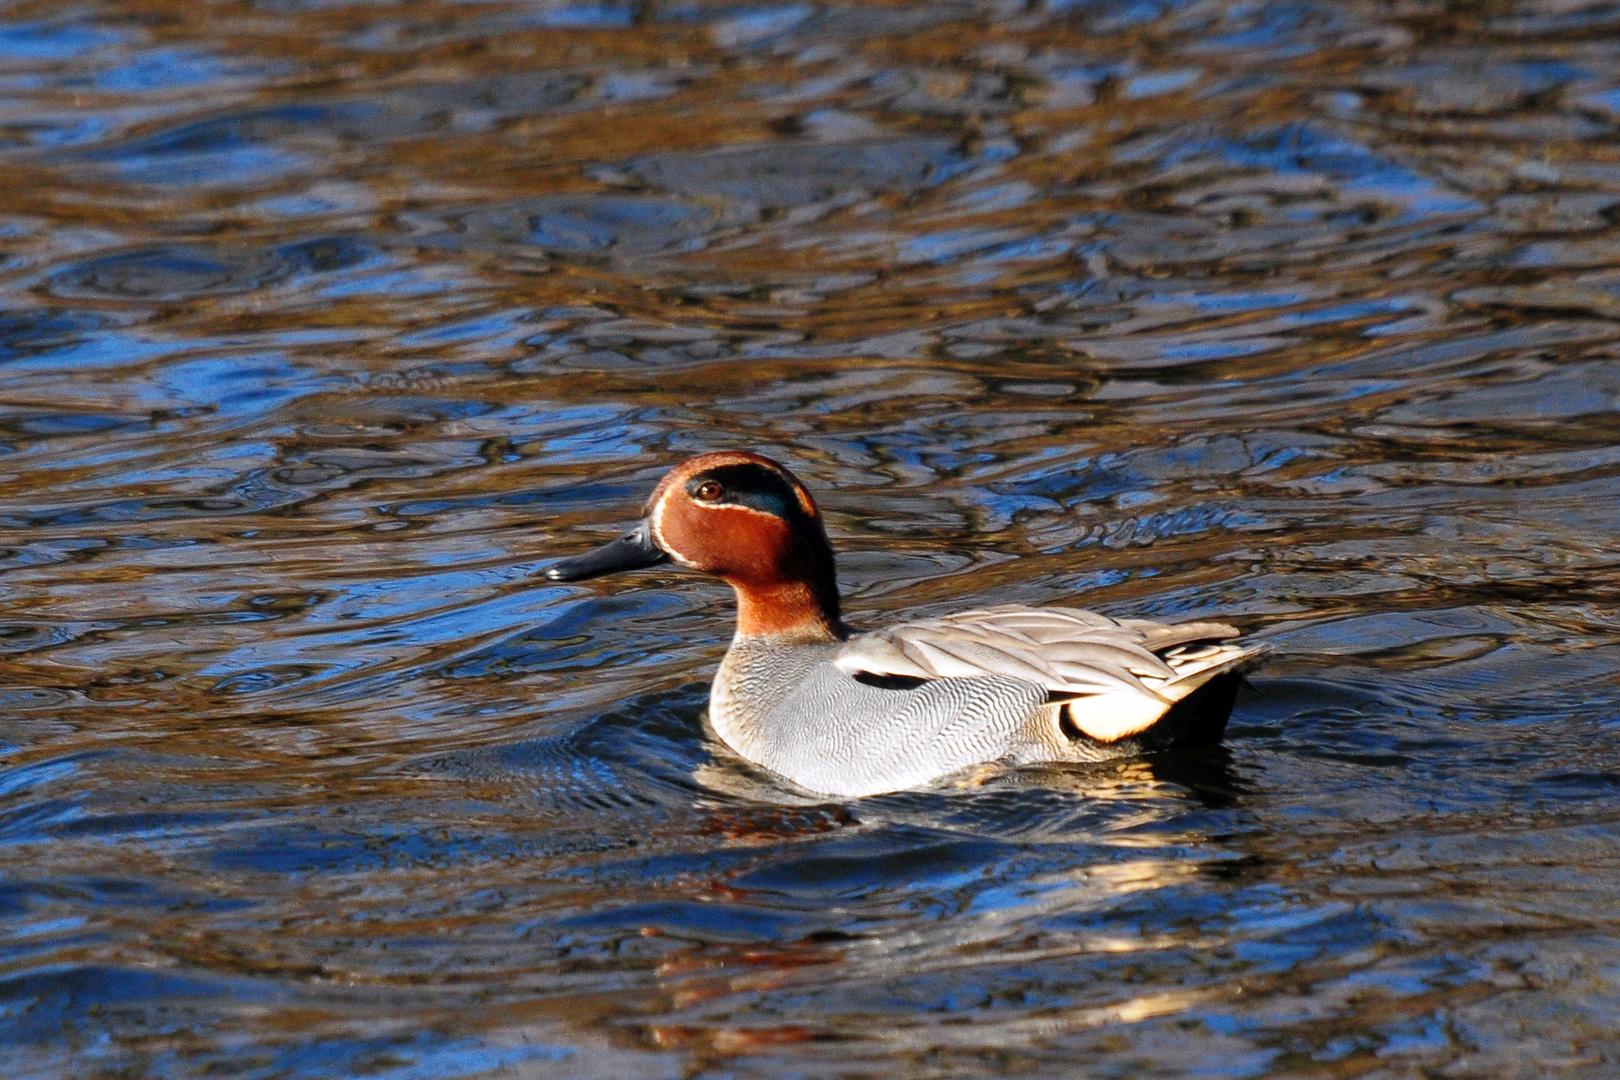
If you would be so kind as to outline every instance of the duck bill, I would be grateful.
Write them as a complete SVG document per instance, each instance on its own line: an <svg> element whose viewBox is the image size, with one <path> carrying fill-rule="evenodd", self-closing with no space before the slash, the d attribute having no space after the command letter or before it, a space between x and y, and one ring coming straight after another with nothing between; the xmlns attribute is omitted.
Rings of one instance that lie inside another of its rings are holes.
<svg viewBox="0 0 1620 1080"><path fill-rule="evenodd" d="M573 582L586 580L617 572L649 567L667 561L669 556L653 542L648 522L643 521L635 528L618 538L593 550L577 556L560 560L545 569L544 576L552 581Z"/></svg>

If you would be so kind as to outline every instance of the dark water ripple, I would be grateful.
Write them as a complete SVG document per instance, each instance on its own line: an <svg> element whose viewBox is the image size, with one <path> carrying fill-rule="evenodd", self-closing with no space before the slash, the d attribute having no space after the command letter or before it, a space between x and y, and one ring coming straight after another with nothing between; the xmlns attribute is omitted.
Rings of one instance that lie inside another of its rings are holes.
<svg viewBox="0 0 1620 1080"><path fill-rule="evenodd" d="M1620 725L1620 69L1610 3L782 3L568 1L392 4L13 3L0 13L0 1058L8 1076L317 1078L855 1076L1612 1077L1620 1060ZM1089 767L1029 769L845 804L790 790L704 734L705 682L731 631L725 594L668 568L581 588L538 583L544 560L614 533L673 461L723 446L767 449L821 492L857 624L981 602L1082 602L1116 615L1232 618L1271 650L1220 748Z"/></svg>

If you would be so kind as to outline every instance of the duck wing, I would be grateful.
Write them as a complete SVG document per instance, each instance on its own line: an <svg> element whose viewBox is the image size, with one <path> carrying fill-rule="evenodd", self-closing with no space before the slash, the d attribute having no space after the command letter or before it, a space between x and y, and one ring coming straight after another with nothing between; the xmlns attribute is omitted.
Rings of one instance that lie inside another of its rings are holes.
<svg viewBox="0 0 1620 1080"><path fill-rule="evenodd" d="M1074 703L1065 718L1094 740L1110 742L1147 729L1175 703L1218 674L1237 668L1252 658L1255 651L1227 642L1240 634L1236 628L1220 622L1161 623L1138 619L1116 620L1083 609L1063 607L1034 608L1006 605L967 611L940 618L901 624L850 638L832 660L839 669L855 677L922 680L1000 676L1032 682L1046 689L1049 703Z"/></svg>

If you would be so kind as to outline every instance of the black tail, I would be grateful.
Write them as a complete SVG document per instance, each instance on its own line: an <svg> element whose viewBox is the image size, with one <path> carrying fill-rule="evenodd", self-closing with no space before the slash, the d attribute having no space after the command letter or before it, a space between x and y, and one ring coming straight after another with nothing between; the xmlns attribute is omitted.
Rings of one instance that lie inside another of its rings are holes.
<svg viewBox="0 0 1620 1080"><path fill-rule="evenodd" d="M1238 692L1244 680L1244 673L1238 669L1217 675L1176 703L1151 727L1135 737L1143 753L1177 746L1208 746L1218 744L1222 738Z"/></svg>

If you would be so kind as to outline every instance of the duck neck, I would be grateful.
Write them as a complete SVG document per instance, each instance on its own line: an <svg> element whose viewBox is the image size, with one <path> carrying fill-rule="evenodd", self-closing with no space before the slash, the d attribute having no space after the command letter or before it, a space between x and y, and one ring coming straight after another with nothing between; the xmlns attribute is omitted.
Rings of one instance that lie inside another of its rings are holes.
<svg viewBox="0 0 1620 1080"><path fill-rule="evenodd" d="M849 631L840 618L836 586L830 584L820 587L808 581L788 581L763 585L732 581L738 604L737 632L739 636L779 636L801 641L838 641L849 637Z"/></svg>

